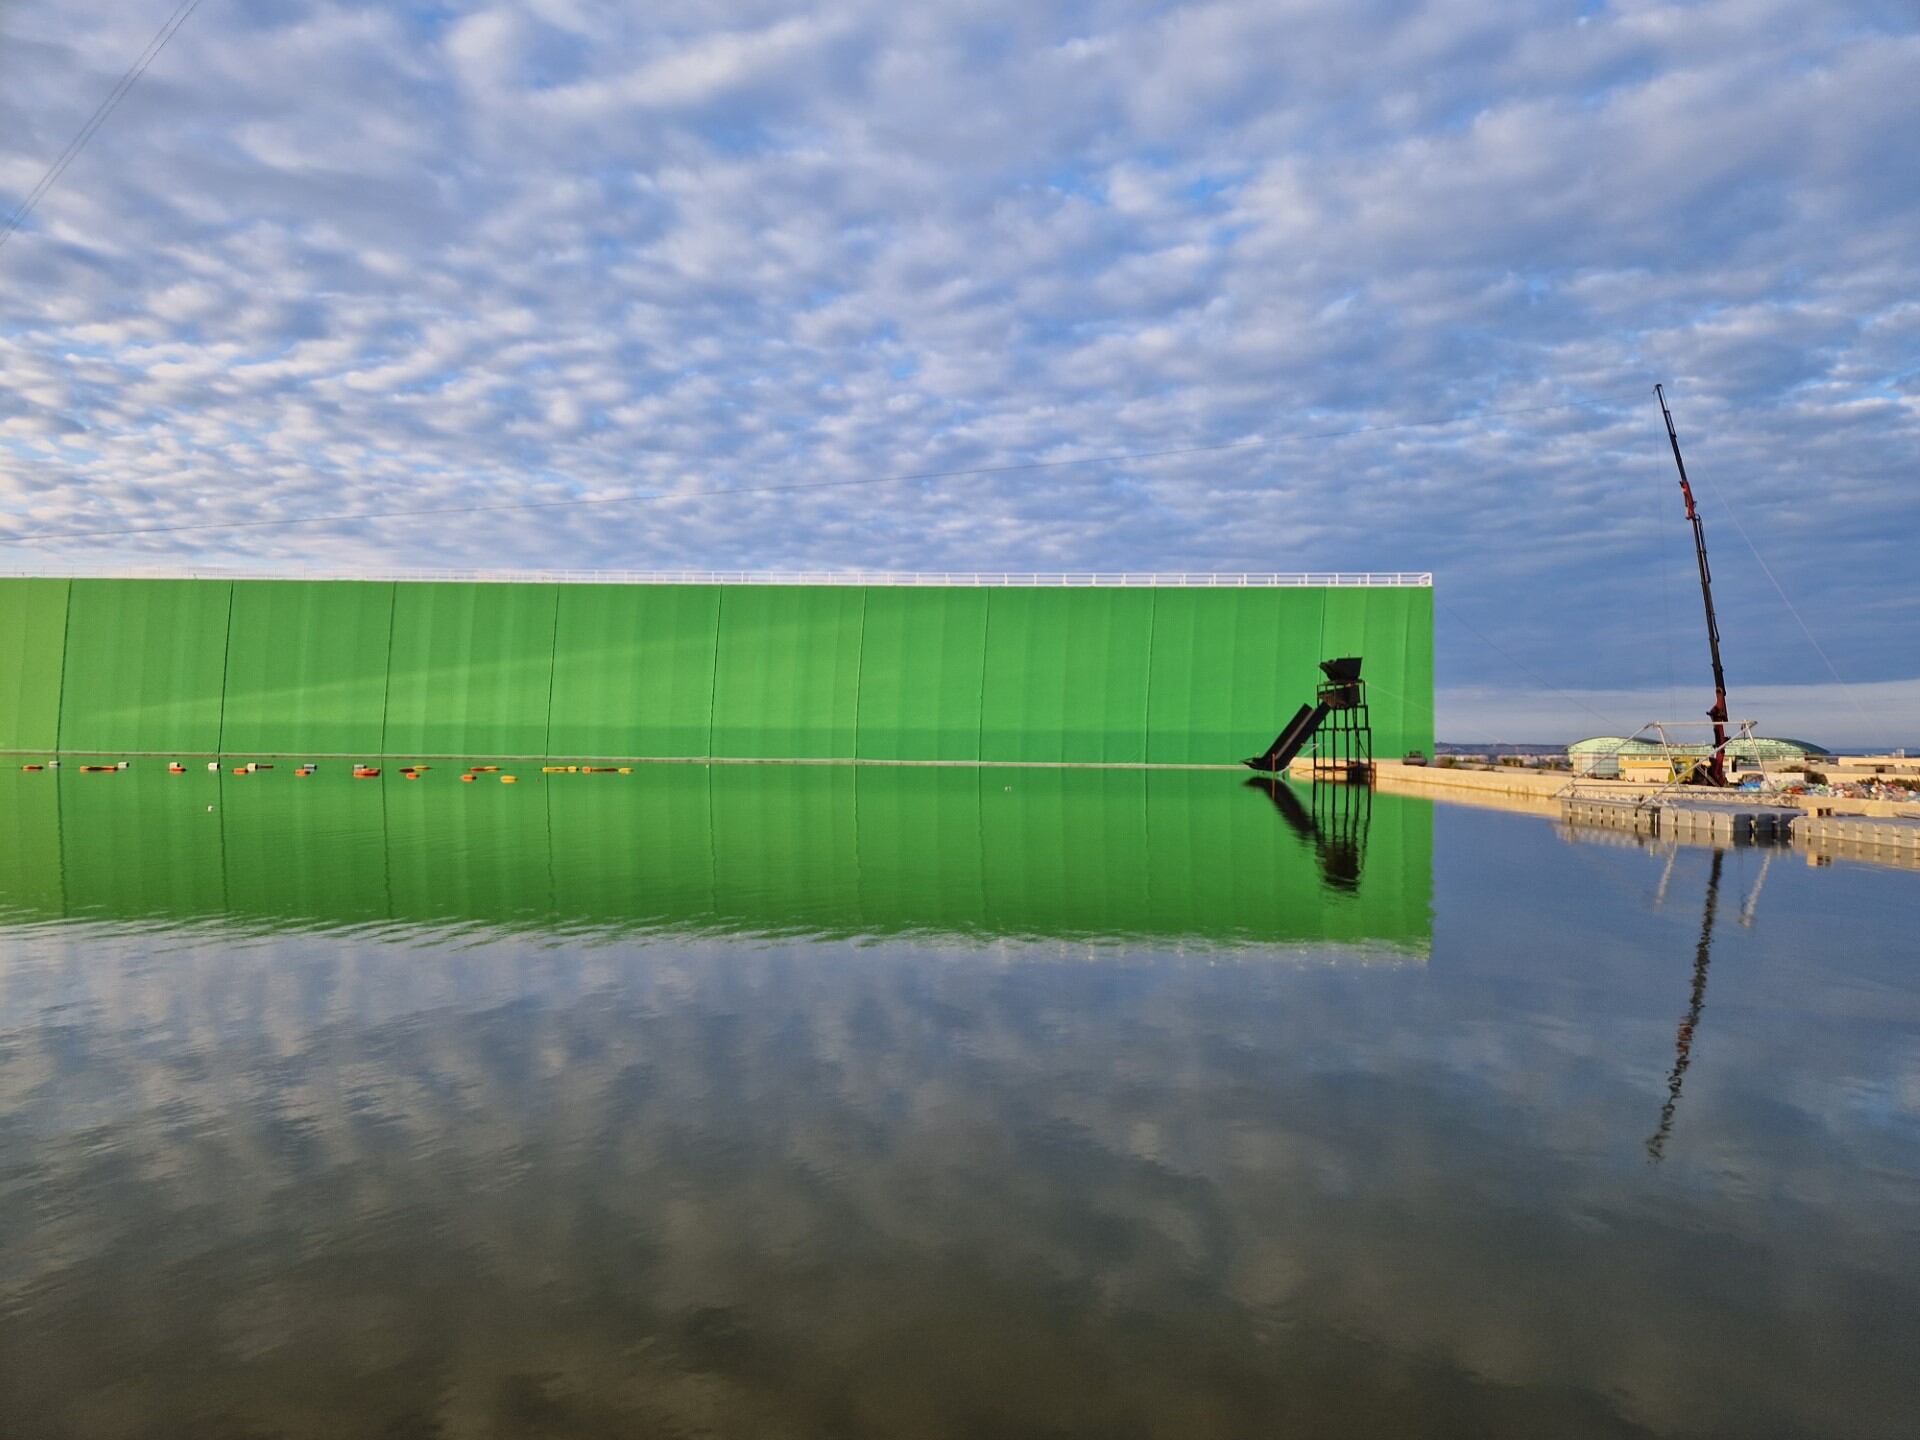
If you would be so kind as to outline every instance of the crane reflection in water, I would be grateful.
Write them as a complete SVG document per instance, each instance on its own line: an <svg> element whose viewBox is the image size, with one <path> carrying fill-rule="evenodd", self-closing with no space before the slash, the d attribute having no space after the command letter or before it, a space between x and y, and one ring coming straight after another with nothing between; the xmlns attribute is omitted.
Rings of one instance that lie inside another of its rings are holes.
<svg viewBox="0 0 1920 1440"><path fill-rule="evenodd" d="M1696 944L1688 1009L1679 1024L1675 1041L1675 1060L1667 1081L1667 1098L1662 1107L1657 1128L1646 1144L1650 1162L1659 1163L1664 1157L1664 1149L1671 1133L1685 1075L1691 1061L1693 1045L1704 1006L1714 927L1725 852L1716 848L1712 855L1701 930Z"/></svg>
<svg viewBox="0 0 1920 1440"><path fill-rule="evenodd" d="M1700 934L1696 945L1688 1009L1678 1025L1675 1042L1675 1060L1667 1081L1668 1096L1662 1107L1658 1127L1645 1143L1651 1163L1659 1163L1664 1157L1664 1148L1671 1132L1684 1078L1691 1061L1693 1045L1703 1010L1725 852L1717 847L1712 855ZM1760 872L1738 915L1741 926L1752 927L1760 895L1775 854L1770 848L1762 861ZM1662 879L1655 905L1664 899L1672 868L1672 855Z"/></svg>

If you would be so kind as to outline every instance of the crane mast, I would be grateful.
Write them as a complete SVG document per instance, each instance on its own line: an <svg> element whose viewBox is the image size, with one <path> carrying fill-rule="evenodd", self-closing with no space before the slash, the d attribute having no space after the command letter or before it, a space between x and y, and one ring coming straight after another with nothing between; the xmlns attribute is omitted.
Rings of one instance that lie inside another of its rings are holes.
<svg viewBox="0 0 1920 1440"><path fill-rule="evenodd" d="M1712 580L1702 522L1685 468L1672 415L1665 400L1662 385L1656 384L1656 390L1679 475L1679 484L1684 498L1687 517L1692 526L1710 649L1714 686L1714 701L1706 716L1713 722L1714 746L1708 768L1710 783L1723 787L1727 782L1725 751L1729 714L1719 635L1711 585Z"/></svg>

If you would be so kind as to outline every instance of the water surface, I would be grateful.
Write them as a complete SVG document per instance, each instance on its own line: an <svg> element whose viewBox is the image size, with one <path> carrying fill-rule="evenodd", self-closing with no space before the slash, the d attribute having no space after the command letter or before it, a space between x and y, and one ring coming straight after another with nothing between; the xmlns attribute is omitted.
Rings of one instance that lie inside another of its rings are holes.
<svg viewBox="0 0 1920 1440"><path fill-rule="evenodd" d="M1762 855L1566 843L1546 821L1387 796L1262 789L1225 774L692 766L490 783L205 775L0 776L0 1433L10 1436L584 1436L1909 1435L1920 1387L1920 992L1911 940L1920 875Z"/></svg>

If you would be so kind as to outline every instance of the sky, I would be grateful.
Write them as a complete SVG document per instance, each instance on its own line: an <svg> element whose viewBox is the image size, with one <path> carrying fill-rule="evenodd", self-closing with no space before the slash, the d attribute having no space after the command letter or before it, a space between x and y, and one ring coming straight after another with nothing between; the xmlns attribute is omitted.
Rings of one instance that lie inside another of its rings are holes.
<svg viewBox="0 0 1920 1440"><path fill-rule="evenodd" d="M812 7L540 0L494 5L205 0L0 253L0 571L140 563L333 571L367 567L1053 571L1433 571L1441 739L1563 740L1701 713L1711 696L1690 540L1652 384L1666 383L1709 533L1735 715L1828 744L1920 743L1920 10L1903 3L1743 0L1733 3L1026 3L830 0ZM0 213L11 214L175 9L175 0L0 0Z"/></svg>

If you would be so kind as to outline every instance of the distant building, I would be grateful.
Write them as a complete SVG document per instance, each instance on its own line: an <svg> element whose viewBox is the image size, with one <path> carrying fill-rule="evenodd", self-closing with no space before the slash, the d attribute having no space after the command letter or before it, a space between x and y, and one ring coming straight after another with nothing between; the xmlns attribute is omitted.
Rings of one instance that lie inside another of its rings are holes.
<svg viewBox="0 0 1920 1440"><path fill-rule="evenodd" d="M1691 762L1708 757L1711 747L1705 744L1662 746L1659 742L1647 739L1602 736L1582 740L1568 746L1567 756L1574 773L1593 777L1666 780L1677 764L1691 769ZM1793 739L1755 737L1730 740L1727 749L1733 770L1793 765L1830 758L1830 752L1818 745Z"/></svg>

